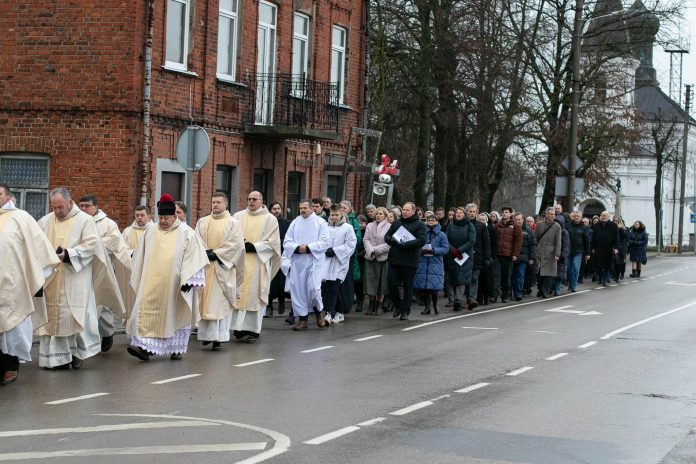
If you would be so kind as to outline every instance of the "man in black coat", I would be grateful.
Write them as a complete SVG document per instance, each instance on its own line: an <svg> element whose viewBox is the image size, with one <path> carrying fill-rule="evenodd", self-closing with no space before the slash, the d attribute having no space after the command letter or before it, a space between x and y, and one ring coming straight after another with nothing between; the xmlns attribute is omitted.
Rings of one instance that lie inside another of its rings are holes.
<svg viewBox="0 0 696 464"><path fill-rule="evenodd" d="M569 234L570 252L568 263L568 275L569 289L572 293L576 291L576 287L580 273L581 264L589 260L590 254L590 238L587 227L582 223L580 212L576 211L571 213L571 221L568 225L567 230Z"/></svg>
<svg viewBox="0 0 696 464"><path fill-rule="evenodd" d="M408 320L413 293L413 284L420 257L420 251L426 242L426 226L415 213L416 207L414 203L408 202L403 205L401 218L395 221L385 235L385 241L390 247L388 255L388 272L387 277L390 294L394 307L393 317L400 316L400 320ZM398 240L402 228L415 238L409 240ZM399 285L403 286L403 298L400 297Z"/></svg>
<svg viewBox="0 0 696 464"><path fill-rule="evenodd" d="M491 261L491 241L487 226L478 220L478 208L476 204L471 203L466 206L467 216L476 229L476 239L474 255L474 266L471 281L466 290L467 296L467 308L471 310L475 309L478 305L477 299L480 273L482 269L489 265Z"/></svg>
<svg viewBox="0 0 696 464"><path fill-rule="evenodd" d="M592 242L591 248L600 277L601 284L606 287L610 280L612 267L612 256L618 253L619 239L618 228L616 224L609 220L609 213L606 211L602 211L599 222L593 227Z"/></svg>
<svg viewBox="0 0 696 464"><path fill-rule="evenodd" d="M273 314L273 307L272 303L274 299L278 298L278 314L282 315L285 311L285 300L286 294L284 290L285 284L285 276L282 272L278 272L272 280L271 282L267 308L266 309L266 317L271 317ZM270 211L277 219L279 227L280 239L281 244L282 244L290 224L290 221L283 217L283 213L281 203L275 202L270 206Z"/></svg>

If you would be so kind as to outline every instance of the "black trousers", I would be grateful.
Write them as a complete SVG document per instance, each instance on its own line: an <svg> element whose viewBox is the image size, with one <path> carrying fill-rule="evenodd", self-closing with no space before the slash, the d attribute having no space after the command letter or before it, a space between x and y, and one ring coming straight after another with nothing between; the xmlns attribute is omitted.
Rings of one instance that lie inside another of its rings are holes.
<svg viewBox="0 0 696 464"><path fill-rule="evenodd" d="M341 286L342 298L340 301L342 305L341 313L346 314L350 312L352 308L353 301L354 295L354 278L353 274L354 266L354 255L351 255L349 262L349 268L345 278Z"/></svg>
<svg viewBox="0 0 696 464"><path fill-rule="evenodd" d="M512 257L504 256L498 256L500 264L500 279L502 291L501 298L509 299L511 296L511 281L513 266Z"/></svg>
<svg viewBox="0 0 696 464"><path fill-rule="evenodd" d="M389 263L387 277L390 294L392 301L396 308L400 308L400 312L402 316L409 316L410 310L413 294L413 283L417 268L398 266ZM399 289L400 285L403 287L403 299L400 295Z"/></svg>
<svg viewBox="0 0 696 464"><path fill-rule="evenodd" d="M340 313L344 311L344 301L343 303L344 296L342 290L342 281L337 279L336 280L324 281L323 280L321 288L322 294L322 298L324 305L324 311L332 316L334 315L337 309ZM338 308L337 307L338 302Z"/></svg>
<svg viewBox="0 0 696 464"><path fill-rule="evenodd" d="M17 371L19 368L19 357L13 356L0 352L0 375L4 374L4 372L9 371Z"/></svg>

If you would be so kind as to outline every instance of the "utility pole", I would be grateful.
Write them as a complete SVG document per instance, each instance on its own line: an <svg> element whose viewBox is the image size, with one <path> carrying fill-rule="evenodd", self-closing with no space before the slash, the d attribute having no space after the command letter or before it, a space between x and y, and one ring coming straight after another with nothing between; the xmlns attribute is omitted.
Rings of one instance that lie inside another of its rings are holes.
<svg viewBox="0 0 696 464"><path fill-rule="evenodd" d="M575 192L576 177L575 172L577 168L576 163L577 154L578 122L578 114L580 83L580 61L582 37L582 32L584 25L583 14L584 0L576 0L573 36L572 85L571 104L570 139L570 149L568 165L567 211L574 211L576 197Z"/></svg>
<svg viewBox="0 0 696 464"><path fill-rule="evenodd" d="M691 85L686 85L686 93L684 115L683 144L683 152L681 170L681 185L680 196L679 219L677 250L678 255L682 253L682 245L684 226L685 186L687 160L688 146L689 117L691 93Z"/></svg>

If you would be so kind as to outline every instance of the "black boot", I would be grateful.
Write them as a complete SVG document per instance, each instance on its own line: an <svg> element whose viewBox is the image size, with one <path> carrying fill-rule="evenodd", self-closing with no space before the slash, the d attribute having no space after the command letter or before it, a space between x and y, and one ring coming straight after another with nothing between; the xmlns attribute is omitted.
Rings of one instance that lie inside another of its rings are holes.
<svg viewBox="0 0 696 464"><path fill-rule="evenodd" d="M359 299L356 304L356 307L355 312L357 312L358 313L363 311L363 299Z"/></svg>
<svg viewBox="0 0 696 464"><path fill-rule="evenodd" d="M279 315L283 315L285 312L285 300L283 299L279 299L278 309L278 313Z"/></svg>
<svg viewBox="0 0 696 464"><path fill-rule="evenodd" d="M637 269L636 272L636 277L639 278L640 278L641 274L641 269Z"/></svg>
<svg viewBox="0 0 696 464"><path fill-rule="evenodd" d="M425 309L420 313L423 315L427 315L431 314L431 312L430 305L431 307L430 299L426 297L424 300Z"/></svg>
<svg viewBox="0 0 696 464"><path fill-rule="evenodd" d="M437 305L437 294L431 294L432 306L433 311L435 314L439 314L439 311Z"/></svg>
<svg viewBox="0 0 696 464"><path fill-rule="evenodd" d="M399 301L392 301L393 309L393 317L399 317L401 314L401 310L400 305L401 307L401 302Z"/></svg>
<svg viewBox="0 0 696 464"><path fill-rule="evenodd" d="M630 275L631 278L636 277L636 270L634 269L632 269L632 271Z"/></svg>

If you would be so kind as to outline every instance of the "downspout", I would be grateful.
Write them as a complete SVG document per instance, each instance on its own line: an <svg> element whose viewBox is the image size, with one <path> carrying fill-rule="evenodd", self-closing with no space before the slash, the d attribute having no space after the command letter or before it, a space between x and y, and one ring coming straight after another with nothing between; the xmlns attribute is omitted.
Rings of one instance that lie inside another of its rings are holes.
<svg viewBox="0 0 696 464"><path fill-rule="evenodd" d="M144 75L143 102L143 110L142 121L143 131L142 148L140 164L141 175L140 196L140 206L147 206L149 195L149 191L151 155L151 121L150 117L151 99L152 58L154 4L154 0L147 0L147 30L145 44Z"/></svg>
<svg viewBox="0 0 696 464"><path fill-rule="evenodd" d="M363 100L362 106L363 118L363 128L368 128L368 100L369 78L369 71L371 59L370 44L370 0L364 0L364 14L363 16L365 32L363 37L364 41L364 69ZM364 174L358 176L356 190L354 193L354 200L359 198L360 202L360 207L364 206L366 202L364 197L363 182L367 176ZM368 162L368 152L367 137L363 136L363 162Z"/></svg>

